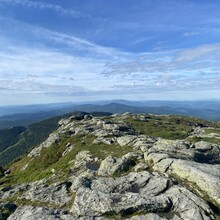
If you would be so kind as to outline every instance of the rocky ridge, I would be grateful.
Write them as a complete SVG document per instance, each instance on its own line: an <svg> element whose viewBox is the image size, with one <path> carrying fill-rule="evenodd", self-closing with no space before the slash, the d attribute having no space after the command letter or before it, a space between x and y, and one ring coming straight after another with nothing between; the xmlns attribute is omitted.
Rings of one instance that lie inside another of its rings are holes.
<svg viewBox="0 0 220 220"><path fill-rule="evenodd" d="M35 219L65 219L97 220L120 219L143 220L164 220L169 219L206 220L219 219L220 207L220 146L214 142L207 142L205 138L218 137L218 127L191 119L175 118L171 116L158 116L146 114L117 114L105 117L95 117L86 113L78 113L68 118L60 120L58 130L50 135L47 140L33 150L25 157L10 167L11 173L3 177L4 180L0 186L0 219L18 220ZM33 173L33 181L28 180ZM174 138L164 138L168 135ZM163 128L167 129L165 134Z"/></svg>

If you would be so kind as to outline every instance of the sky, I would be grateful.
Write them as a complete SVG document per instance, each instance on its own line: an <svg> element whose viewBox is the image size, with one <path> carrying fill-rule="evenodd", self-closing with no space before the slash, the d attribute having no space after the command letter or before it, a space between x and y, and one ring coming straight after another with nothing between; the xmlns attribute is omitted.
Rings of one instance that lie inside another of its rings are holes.
<svg viewBox="0 0 220 220"><path fill-rule="evenodd" d="M82 0L0 0L0 105L7 105L88 101L117 99L138 100L193 100L220 99L220 0L214 0Z"/></svg>

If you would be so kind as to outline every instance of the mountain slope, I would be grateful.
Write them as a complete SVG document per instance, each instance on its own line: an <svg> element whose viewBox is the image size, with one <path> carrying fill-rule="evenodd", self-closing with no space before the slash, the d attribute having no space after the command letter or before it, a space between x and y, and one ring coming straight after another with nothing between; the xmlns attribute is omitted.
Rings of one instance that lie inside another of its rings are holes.
<svg viewBox="0 0 220 220"><path fill-rule="evenodd" d="M10 138L15 135L15 137L11 139L7 139L11 141L7 142L6 140L1 139L1 143L0 160L0 166L2 166L6 165L10 163L24 154L46 139L50 133L56 129L57 129L58 125L59 124L57 124L60 119L60 117L55 117L31 125L26 128L28 129L26 129L22 127L19 129L23 129L17 136L15 131L20 130L16 127L9 130L12 134L7 138ZM5 131L9 131L7 130L2 130Z"/></svg>
<svg viewBox="0 0 220 220"><path fill-rule="evenodd" d="M20 134L26 130L26 128L24 127L15 127L8 129L4 129L0 130L0 152L4 150L8 147L14 144L18 141L19 137Z"/></svg>
<svg viewBox="0 0 220 220"><path fill-rule="evenodd" d="M164 115L140 114L134 114L128 113L109 116L96 116L79 112L65 117L59 121L59 128L51 134L47 140L33 149L20 160L12 164L9 169L11 173L0 178L0 199L0 213L7 201L15 209L8 207L9 219L24 219L31 215L34 219L79 219L84 220L93 219L97 220L126 219L134 220L145 219L159 220L178 219L186 219L209 220L218 219L220 208L220 191L219 178L220 160L219 156L220 150L220 124L190 117L184 117Z"/></svg>

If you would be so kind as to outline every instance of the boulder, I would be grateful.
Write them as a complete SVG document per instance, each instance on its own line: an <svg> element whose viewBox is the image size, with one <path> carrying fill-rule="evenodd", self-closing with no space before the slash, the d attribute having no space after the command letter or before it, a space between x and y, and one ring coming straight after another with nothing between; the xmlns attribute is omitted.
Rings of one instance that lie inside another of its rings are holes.
<svg viewBox="0 0 220 220"><path fill-rule="evenodd" d="M205 201L188 190L186 188L178 186L173 186L165 192L165 195L169 195L170 200L171 199L173 206L172 210L170 214L172 214L174 219L201 220L210 220L214 219L214 217L213 212L209 206Z"/></svg>
<svg viewBox="0 0 220 220"><path fill-rule="evenodd" d="M100 167L98 170L98 175L103 176L110 176L115 174L119 174L119 173L128 171L130 168L131 167L135 165L135 161L128 158L125 156L121 158L117 158L112 156L108 156L108 157L104 159L101 163Z"/></svg>
<svg viewBox="0 0 220 220"><path fill-rule="evenodd" d="M96 172L97 168L98 170L97 163L99 159L98 158L91 155L89 151L81 151L76 155L75 160L74 160L69 163L73 163L73 164L70 169L71 172L69 173L72 175L78 175L83 172L89 169L90 170L95 170Z"/></svg>
<svg viewBox="0 0 220 220"><path fill-rule="evenodd" d="M71 212L76 214L79 216L100 216L106 214L115 214L126 215L134 213L149 212L163 212L168 211L172 208L172 203L169 197L160 196L150 197L137 193L129 193L123 194L117 193L107 194L99 191L95 191L86 188L82 188L77 191L74 203L72 207Z"/></svg>
<svg viewBox="0 0 220 220"><path fill-rule="evenodd" d="M117 138L117 142L120 146L124 146L128 145L138 137L134 135L125 135L127 136L122 136Z"/></svg>
<svg viewBox="0 0 220 220"><path fill-rule="evenodd" d="M153 146L151 150L153 150L156 152L165 153L170 155L170 157L176 158L189 159L193 159L195 154L195 151L192 149L190 147L191 144L187 141L179 140L173 140L159 139Z"/></svg>
<svg viewBox="0 0 220 220"><path fill-rule="evenodd" d="M195 143L195 149L201 151L206 151L214 149L213 148L213 144L208 142L202 141L198 141L200 142Z"/></svg>
<svg viewBox="0 0 220 220"><path fill-rule="evenodd" d="M204 197L209 198L209 200L218 206L220 206L220 165L216 165L200 163L195 162L186 160L170 158L165 154L153 153L149 154L145 154L145 161L156 171L160 173L166 173L169 175L173 176L178 180L182 182L196 192L200 194Z"/></svg>

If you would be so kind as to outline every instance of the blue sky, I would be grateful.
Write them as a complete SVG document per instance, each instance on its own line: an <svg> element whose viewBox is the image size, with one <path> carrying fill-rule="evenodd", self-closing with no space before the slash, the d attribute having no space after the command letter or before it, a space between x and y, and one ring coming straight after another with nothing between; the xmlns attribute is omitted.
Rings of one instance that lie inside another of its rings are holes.
<svg viewBox="0 0 220 220"><path fill-rule="evenodd" d="M111 99L149 100L183 100L216 99L220 98L220 1L214 0L82 0L0 0L0 105L85 101Z"/></svg>

